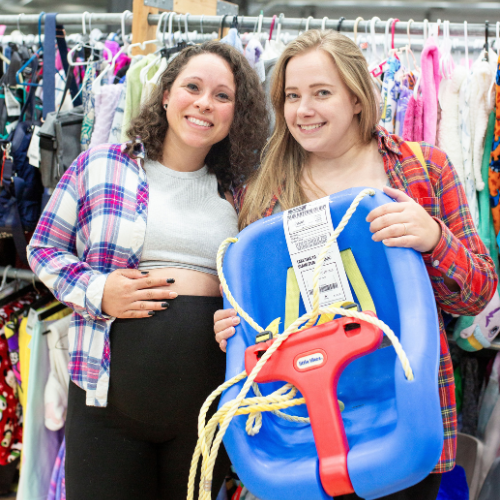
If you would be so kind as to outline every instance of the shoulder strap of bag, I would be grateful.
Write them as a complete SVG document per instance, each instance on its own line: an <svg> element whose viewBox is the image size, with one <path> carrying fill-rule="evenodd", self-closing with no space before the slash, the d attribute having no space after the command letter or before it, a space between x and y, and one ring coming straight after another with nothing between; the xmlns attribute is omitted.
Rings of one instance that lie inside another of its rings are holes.
<svg viewBox="0 0 500 500"><path fill-rule="evenodd" d="M28 95L20 113L19 123L20 123L26 120L25 112L29 109L30 111L30 120L32 124L34 122L35 112L35 101L36 85L30 85L30 89ZM35 56L31 63L32 78L33 78L32 82L35 83L35 77L38 70L38 63L39 65L38 57Z"/></svg>
<svg viewBox="0 0 500 500"><path fill-rule="evenodd" d="M67 47L65 39L64 25L56 25L56 19L57 13L50 13L45 15L45 34L43 51L44 55L43 96L43 119L49 113L55 110L55 86L56 64L56 43L59 50L61 60L66 76L67 81L71 69L68 64L67 57ZM79 92L75 80L70 80L69 88L74 99ZM75 99L75 106L81 104L80 96Z"/></svg>
<svg viewBox="0 0 500 500"><path fill-rule="evenodd" d="M419 143L417 142L406 142L406 143L410 148L419 161L421 165L424 169L426 173L427 178L429 181L429 174L427 164L424 157L423 152Z"/></svg>
<svg viewBox="0 0 500 500"><path fill-rule="evenodd" d="M410 188L415 198L423 198L432 197L436 197L429 173L427 163L420 145L418 142L406 142L405 143L418 160L425 173L425 178L426 182L421 182L411 183Z"/></svg>

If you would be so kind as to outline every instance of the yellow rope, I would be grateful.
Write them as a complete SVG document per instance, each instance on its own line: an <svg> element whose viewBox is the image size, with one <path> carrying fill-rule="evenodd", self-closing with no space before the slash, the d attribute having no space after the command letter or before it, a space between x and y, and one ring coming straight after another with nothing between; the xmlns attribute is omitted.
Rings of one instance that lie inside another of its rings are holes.
<svg viewBox="0 0 500 500"><path fill-rule="evenodd" d="M296 417L284 414L278 410L306 403L303 398L293 399L297 391L291 384L287 384L268 396L263 397L254 381L263 366L272 355L290 335L313 324L321 314L332 314L355 318L377 326L386 334L391 341L401 362L407 379L413 380L413 373L403 348L392 330L379 319L355 310L332 306L321 308L319 302L319 278L322 265L331 246L346 225L364 196L376 194L372 189L365 189L358 194L335 230L321 251L317 261L313 278L313 310L297 319L281 334L276 337L273 343L260 359L250 374L243 372L223 384L212 393L201 408L198 423L198 441L193 457L190 470L187 500L193 500L195 479L198 462L202 455L199 500L210 500L214 464L224 435L234 415L249 414L246 426L247 433L253 435L258 432L262 424L261 411L271 411L283 418L297 422L305 422L304 417ZM239 305L230 292L222 270L222 262L225 251L229 244L237 242L237 238L229 238L220 245L217 257L217 263L219 278L227 298L237 313L259 332L264 331ZM224 404L206 424L206 416L213 401L226 389L246 378L247 378L241 390L235 399ZM245 398L251 386L257 395L253 398ZM214 435L219 424L219 432Z"/></svg>

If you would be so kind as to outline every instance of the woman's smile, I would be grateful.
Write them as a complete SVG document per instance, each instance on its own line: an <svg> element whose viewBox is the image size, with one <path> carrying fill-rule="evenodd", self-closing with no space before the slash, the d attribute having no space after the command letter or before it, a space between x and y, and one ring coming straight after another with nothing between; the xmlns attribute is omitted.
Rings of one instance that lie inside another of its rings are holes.
<svg viewBox="0 0 500 500"><path fill-rule="evenodd" d="M214 126L214 124L208 121L200 119L190 116L186 116L186 119L188 123L196 129L207 130Z"/></svg>
<svg viewBox="0 0 500 500"><path fill-rule="evenodd" d="M323 123L309 124L298 124L298 126L299 130L305 134L312 134L320 130L327 122L321 122Z"/></svg>

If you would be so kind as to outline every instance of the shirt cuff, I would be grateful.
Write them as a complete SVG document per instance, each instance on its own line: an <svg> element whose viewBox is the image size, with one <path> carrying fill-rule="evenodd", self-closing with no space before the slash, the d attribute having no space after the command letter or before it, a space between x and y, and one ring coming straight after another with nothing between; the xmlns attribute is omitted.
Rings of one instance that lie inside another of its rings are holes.
<svg viewBox="0 0 500 500"><path fill-rule="evenodd" d="M114 318L102 312L102 298L105 284L109 274L94 274L91 278L87 287L86 294L86 307L87 311L92 318L98 320L109 320Z"/></svg>
<svg viewBox="0 0 500 500"><path fill-rule="evenodd" d="M422 256L426 264L440 273L445 275L450 278L454 278L454 270L456 267L457 247L454 243L455 236L447 226L440 219L433 217L433 218L441 227L441 237L438 243L432 252L422 253Z"/></svg>

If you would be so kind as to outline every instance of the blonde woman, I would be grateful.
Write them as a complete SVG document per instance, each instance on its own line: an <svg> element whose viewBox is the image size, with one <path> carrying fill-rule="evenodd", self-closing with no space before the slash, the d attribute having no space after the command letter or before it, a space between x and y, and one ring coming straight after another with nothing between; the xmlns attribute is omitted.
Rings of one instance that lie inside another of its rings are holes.
<svg viewBox="0 0 500 500"><path fill-rule="evenodd" d="M289 44L276 65L271 92L271 97L276 117L276 127L266 147L261 166L237 198L240 230L258 219L349 188L365 186L380 189L398 202L380 206L367 216L373 240L392 246L412 248L422 253L434 290L440 325L440 349L439 387L445 439L442 454L433 472L419 484L400 492L384 497L392 500L437 499L442 474L454 468L456 447L456 413L453 370L442 318L442 310L457 314L476 315L486 306L498 284L493 263L480 239L472 222L464 192L454 169L445 153L425 143L421 145L427 166L428 174L408 145L399 137L392 135L378 125L379 106L365 59L359 49L349 38L336 32L310 30ZM223 351L239 322L234 310L219 310L214 315L216 339ZM335 498L343 500L360 498L353 494Z"/></svg>

